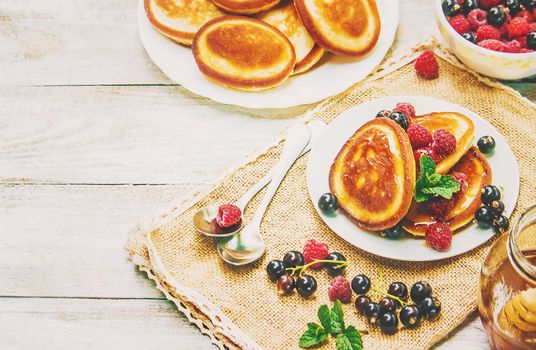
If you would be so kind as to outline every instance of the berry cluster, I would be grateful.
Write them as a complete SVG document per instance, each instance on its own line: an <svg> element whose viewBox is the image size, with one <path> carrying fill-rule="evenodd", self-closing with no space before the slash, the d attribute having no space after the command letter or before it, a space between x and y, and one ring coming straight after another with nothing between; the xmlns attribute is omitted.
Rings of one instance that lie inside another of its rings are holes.
<svg viewBox="0 0 536 350"><path fill-rule="evenodd" d="M536 51L536 1L532 0L443 0L442 8L452 28L466 39L484 48L495 51L511 53L526 53Z"/></svg>
<svg viewBox="0 0 536 350"><path fill-rule="evenodd" d="M475 212L475 220L479 226L486 229L492 227L496 233L503 233L509 229L509 221L507 217L503 215L505 207L504 203L501 201L502 195L500 190L496 186L488 185L483 188L481 192L481 200L484 205Z"/></svg>
<svg viewBox="0 0 536 350"><path fill-rule="evenodd" d="M302 253L298 251L290 251L285 254L282 260L273 260L269 262L266 268L268 276L271 281L276 283L278 291L282 294L287 295L291 294L295 289L304 298L310 297L317 289L317 281L313 276L303 274L308 268L315 269L320 269L325 267L329 274L333 276L337 276L343 274L348 263L345 257L341 253L335 252L329 253L327 244L311 239L306 242Z"/></svg>
<svg viewBox="0 0 536 350"><path fill-rule="evenodd" d="M352 290L358 295L355 301L355 306L359 313L367 317L370 324L375 325L379 325L381 330L387 334L392 334L397 332L399 328L399 320L407 328L412 329L419 326L423 318L430 320L434 320L439 317L441 310L441 304L438 299L432 296L432 289L428 283L420 281L415 283L412 287L409 293L405 284L401 282L394 282L390 284L387 293L371 285L370 278L362 274L354 277L351 284ZM383 297L377 302L373 302L371 298L368 294L371 291ZM413 304L409 302L409 297L413 302Z"/></svg>

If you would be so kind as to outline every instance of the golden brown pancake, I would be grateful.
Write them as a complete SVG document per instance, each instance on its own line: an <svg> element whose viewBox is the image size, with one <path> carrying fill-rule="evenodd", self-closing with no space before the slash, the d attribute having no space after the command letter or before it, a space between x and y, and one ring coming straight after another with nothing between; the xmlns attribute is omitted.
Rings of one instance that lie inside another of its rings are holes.
<svg viewBox="0 0 536 350"><path fill-rule="evenodd" d="M149 20L152 24L159 32L177 42L187 45L191 45L194 36L201 26L213 19L225 15L222 11L209 0L144 0L145 11Z"/></svg>
<svg viewBox="0 0 536 350"><path fill-rule="evenodd" d="M256 91L272 88L282 83L289 77L295 64L295 54L291 43L283 33L266 23L252 18L236 16L224 16L211 21L201 28L195 37L192 48L196 62L201 72L214 81L229 87L247 91Z"/></svg>
<svg viewBox="0 0 536 350"><path fill-rule="evenodd" d="M491 184L492 178L492 171L486 158L476 147L472 147L458 162L451 170L450 173L457 172L464 173L467 177L468 188L463 191L454 195L454 205L450 211L443 220L453 231L463 227L472 220L477 209L482 205L480 197L481 191L484 186ZM403 221L403 228L410 233L416 236L424 236L427 226L436 221L426 208L426 202L417 203L414 200L409 211Z"/></svg>
<svg viewBox="0 0 536 350"><path fill-rule="evenodd" d="M415 183L415 163L409 139L404 130L395 122L386 118L376 118L363 125L345 144L337 156L330 170L330 191L338 197L341 210L361 228L374 231L380 231L394 226L405 216L411 205Z"/></svg>
<svg viewBox="0 0 536 350"><path fill-rule="evenodd" d="M299 17L317 44L323 48L336 54L358 57L365 55L372 50L377 43L381 27L380 18L375 0L295 0L295 4Z"/></svg>
<svg viewBox="0 0 536 350"><path fill-rule="evenodd" d="M284 1L277 6L267 11L265 11L257 15L256 18L270 24L278 29L285 34L295 49L296 57L296 65L294 70L294 74L302 73L312 67L323 56L323 49L315 45L314 41L301 22L297 14L296 10L292 1Z"/></svg>
<svg viewBox="0 0 536 350"><path fill-rule="evenodd" d="M252 14L269 9L277 5L281 0L212 0L217 6L231 13L238 14Z"/></svg>
<svg viewBox="0 0 536 350"><path fill-rule="evenodd" d="M474 125L471 119L461 113L451 112L438 112L416 117L412 119L412 124L420 124L427 128L432 134L439 129L445 129L455 136L457 143L455 151L446 157L442 157L440 161L436 163L436 172L443 174L447 173L451 167L455 165L469 149L472 145L474 140Z"/></svg>

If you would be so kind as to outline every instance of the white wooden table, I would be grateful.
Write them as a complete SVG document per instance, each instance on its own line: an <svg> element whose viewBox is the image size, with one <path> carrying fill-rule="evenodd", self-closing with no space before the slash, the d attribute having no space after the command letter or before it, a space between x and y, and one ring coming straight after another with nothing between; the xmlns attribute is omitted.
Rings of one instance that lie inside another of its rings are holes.
<svg viewBox="0 0 536 350"><path fill-rule="evenodd" d="M265 144L305 111L307 107L278 110L247 110L218 104L190 93L165 77L149 60L138 39L136 21L137 0L0 0L0 349L95 349L108 348L141 349L214 349L207 337L202 336L128 260L123 248L127 231L137 223L166 209L172 202L216 179L220 173L261 145ZM432 0L403 0L397 47L406 46L435 31ZM440 347L444 349L487 349L488 345L479 321L474 317ZM536 96L532 85L516 84L528 95Z"/></svg>

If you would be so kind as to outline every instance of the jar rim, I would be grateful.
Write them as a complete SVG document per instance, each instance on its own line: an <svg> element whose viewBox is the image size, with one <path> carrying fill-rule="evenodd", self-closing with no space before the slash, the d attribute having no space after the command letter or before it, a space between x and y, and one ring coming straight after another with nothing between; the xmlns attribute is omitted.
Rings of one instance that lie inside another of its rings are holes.
<svg viewBox="0 0 536 350"><path fill-rule="evenodd" d="M535 206L530 207L523 212L515 222L508 235L507 247L509 259L516 270L528 280L536 284L536 265L530 262L520 248L517 241L518 236L525 228L530 226L536 222L536 204Z"/></svg>

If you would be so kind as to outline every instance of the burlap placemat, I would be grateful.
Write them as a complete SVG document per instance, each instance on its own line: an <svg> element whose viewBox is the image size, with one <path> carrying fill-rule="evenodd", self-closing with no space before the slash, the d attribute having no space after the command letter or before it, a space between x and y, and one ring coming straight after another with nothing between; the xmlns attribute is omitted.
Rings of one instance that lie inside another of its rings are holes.
<svg viewBox="0 0 536 350"><path fill-rule="evenodd" d="M347 323L370 331L363 336L365 349L417 349L428 348L447 335L476 308L480 267L491 242L462 256L438 262L418 263L398 262L372 256L343 241L326 227L315 212L306 187L306 172L307 156L299 159L289 172L277 193L263 221L262 231L267 247L266 255L255 264L239 268L224 264L217 254L215 241L195 233L191 223L192 214L199 208L208 204L232 202L259 180L277 161L281 146L277 144L249 159L246 164L230 173L209 189L190 198L163 216L159 222L146 225L131 232L126 247L135 264L156 282L157 286L180 310L221 348L242 349L298 349L298 340L308 322L316 321L316 313L320 304L329 303L327 289L330 279L326 272L312 272L320 285L313 299L305 300L297 295L282 297L277 294L275 287L266 277L265 266L269 260L278 259L289 250L300 250L307 239L316 238L329 244L330 250L343 253L350 262L347 272L348 279L359 273L365 273L377 281L379 268L383 270L386 281L402 281L409 285L418 280L428 280L443 305L442 315L438 321L423 323L417 330L403 330L392 336L383 335L378 329L368 326L349 304L345 308ZM343 94L328 100L311 112L308 118L317 118L330 122L348 108L372 99L395 94L414 94L432 96L454 102L470 109L489 121L504 135L515 154L520 168L521 184L520 196L513 217L536 201L536 164L533 159L536 146L536 107L513 90L467 70L443 48L433 40L418 46L407 55L389 60L370 77ZM420 80L414 72L412 61L425 48L433 49L440 58L440 78L432 81ZM252 214L262 195L262 191L249 206L247 214ZM325 348L335 348L333 343Z"/></svg>

